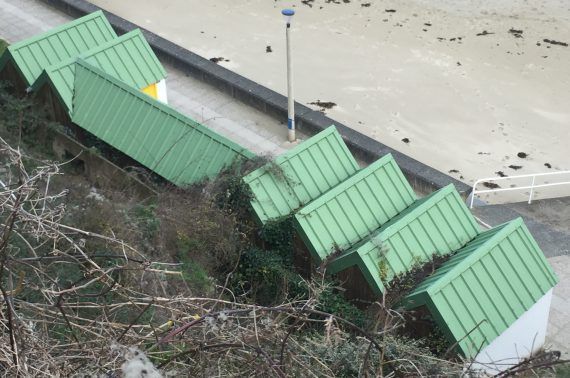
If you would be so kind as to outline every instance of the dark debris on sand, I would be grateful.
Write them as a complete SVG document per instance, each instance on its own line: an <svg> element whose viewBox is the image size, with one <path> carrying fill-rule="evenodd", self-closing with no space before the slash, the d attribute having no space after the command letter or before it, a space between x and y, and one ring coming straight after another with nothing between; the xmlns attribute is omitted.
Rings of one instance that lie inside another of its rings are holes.
<svg viewBox="0 0 570 378"><path fill-rule="evenodd" d="M568 43L563 42L554 40L547 39L543 39L543 42L553 45L557 45L561 46L568 47Z"/></svg>
<svg viewBox="0 0 570 378"><path fill-rule="evenodd" d="M486 188L493 189L500 188L500 186L498 184L490 182L483 182L483 186L488 187Z"/></svg>
<svg viewBox="0 0 570 378"><path fill-rule="evenodd" d="M523 30L521 29L517 29L511 28L510 30L509 28L509 33L513 35L516 38L522 38Z"/></svg>
<svg viewBox="0 0 570 378"><path fill-rule="evenodd" d="M223 57L212 57L214 58L210 58L209 60L217 64L217 63L222 62L227 62L231 61Z"/></svg>
<svg viewBox="0 0 570 378"><path fill-rule="evenodd" d="M308 104L313 105L320 107L324 109L330 109L337 105L337 104L333 102L330 102L318 100L317 101L311 102Z"/></svg>
<svg viewBox="0 0 570 378"><path fill-rule="evenodd" d="M476 34L476 36L484 36L488 35L495 34L494 32L489 32L485 30L484 30L481 32Z"/></svg>

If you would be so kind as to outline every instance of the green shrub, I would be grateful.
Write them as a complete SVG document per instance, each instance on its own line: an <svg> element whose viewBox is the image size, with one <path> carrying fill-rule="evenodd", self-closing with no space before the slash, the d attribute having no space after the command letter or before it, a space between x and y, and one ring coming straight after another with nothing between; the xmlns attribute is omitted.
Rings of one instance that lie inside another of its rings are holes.
<svg viewBox="0 0 570 378"><path fill-rule="evenodd" d="M267 249L275 251L288 263L292 264L292 257L294 250L294 242L295 231L293 227L293 217L291 216L279 220L267 222L262 228L260 232L261 239L267 244Z"/></svg>
<svg viewBox="0 0 570 378"><path fill-rule="evenodd" d="M288 298L307 297L307 289L305 284L301 277L294 271L289 263L280 255L272 251L266 251L253 248L243 252L236 272L234 272L231 284L232 291L237 295L245 296L254 302L261 305L266 305L277 304Z"/></svg>
<svg viewBox="0 0 570 378"><path fill-rule="evenodd" d="M349 321L360 327L364 327L366 324L366 314L347 300L343 295L336 287L338 287L335 282L329 282L327 285L325 290L320 295L317 308L321 311L333 314Z"/></svg>
<svg viewBox="0 0 570 378"><path fill-rule="evenodd" d="M182 278L191 289L196 291L202 295L203 294L210 293L213 289L213 280L209 275L206 269L197 261L191 257L193 251L202 251L202 244L199 240L191 239L185 235L179 235L178 242L178 248L177 257L178 261L182 263Z"/></svg>
<svg viewBox="0 0 570 378"><path fill-rule="evenodd" d="M18 144L24 141L34 145L38 145L38 136L34 133L39 130L46 130L52 123L47 118L44 105L40 104L34 97L18 97L11 93L12 88L12 84L8 82L0 82L0 128L4 137L10 142L14 142ZM45 134L40 137L45 139Z"/></svg>

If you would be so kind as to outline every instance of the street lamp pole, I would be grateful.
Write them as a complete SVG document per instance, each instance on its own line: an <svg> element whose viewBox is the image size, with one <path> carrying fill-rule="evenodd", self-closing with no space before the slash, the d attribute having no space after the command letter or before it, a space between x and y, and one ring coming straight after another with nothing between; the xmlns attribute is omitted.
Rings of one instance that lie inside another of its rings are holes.
<svg viewBox="0 0 570 378"><path fill-rule="evenodd" d="M295 132L295 116L294 105L293 82L292 62L291 45L290 28L291 30L291 20L295 13L295 11L291 9L285 9L281 11L286 20L286 41L287 63L287 82L288 104L288 141L293 143L296 139Z"/></svg>

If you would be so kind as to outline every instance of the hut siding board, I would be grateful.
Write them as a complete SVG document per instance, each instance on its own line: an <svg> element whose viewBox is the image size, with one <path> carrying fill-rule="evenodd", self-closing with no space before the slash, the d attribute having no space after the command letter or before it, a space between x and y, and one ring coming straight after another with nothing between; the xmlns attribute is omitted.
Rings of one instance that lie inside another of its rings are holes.
<svg viewBox="0 0 570 378"><path fill-rule="evenodd" d="M347 249L377 229L412 203L417 198L391 155L387 155L362 170L297 212L295 216L295 226L298 231L317 261L322 261L335 249Z"/></svg>
<svg viewBox="0 0 570 378"><path fill-rule="evenodd" d="M485 232L454 256L421 284L408 297L408 307L415 307L425 303L440 325L444 326L452 343L459 340L459 348L465 356L472 357L488 345L513 324L521 315L527 311L556 284L557 278L522 221L518 219ZM466 335L482 321L481 325L467 336Z"/></svg>
<svg viewBox="0 0 570 378"><path fill-rule="evenodd" d="M74 100L73 122L172 182L179 185L190 184L215 175L224 167L229 166L235 159L252 158L252 153L170 108L84 62L79 61L76 68L76 92Z"/></svg>
<svg viewBox="0 0 570 378"><path fill-rule="evenodd" d="M244 182L249 186L254 196L251 203L254 210L260 222L265 223L270 220L286 216L311 201L357 172L359 168L357 163L333 125L290 151L279 157L272 163L281 168L284 177L277 177L271 171L270 166L264 166L251 173L244 178Z"/></svg>
<svg viewBox="0 0 570 378"><path fill-rule="evenodd" d="M7 48L5 53L10 54L20 72L25 79L28 86L33 84L40 75L43 69L95 47L100 44L118 37L100 10L91 14L63 25L48 32L11 45Z"/></svg>

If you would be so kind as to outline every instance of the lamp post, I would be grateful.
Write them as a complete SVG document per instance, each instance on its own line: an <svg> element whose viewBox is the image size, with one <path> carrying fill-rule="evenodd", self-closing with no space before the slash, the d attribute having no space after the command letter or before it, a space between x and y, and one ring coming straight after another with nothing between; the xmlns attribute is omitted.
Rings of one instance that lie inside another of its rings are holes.
<svg viewBox="0 0 570 378"><path fill-rule="evenodd" d="M291 9L284 9L281 14L285 17L286 23L286 40L287 62L287 82L288 104L288 141L293 143L296 139L295 134L295 121L294 100L293 89L292 66L292 59L290 37L291 22L294 15L295 11Z"/></svg>

